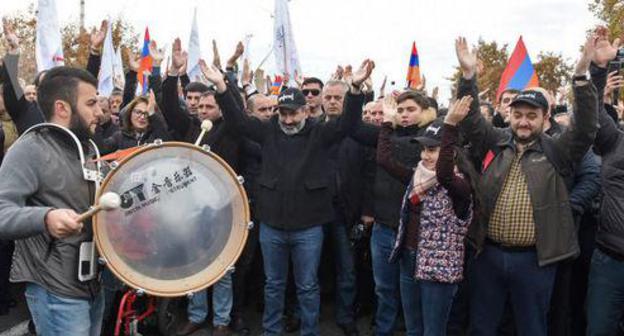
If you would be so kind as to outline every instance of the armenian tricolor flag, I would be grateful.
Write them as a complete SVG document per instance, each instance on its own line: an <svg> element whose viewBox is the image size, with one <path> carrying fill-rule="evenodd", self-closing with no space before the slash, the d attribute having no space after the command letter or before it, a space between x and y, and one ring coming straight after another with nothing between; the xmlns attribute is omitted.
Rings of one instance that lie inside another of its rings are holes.
<svg viewBox="0 0 624 336"><path fill-rule="evenodd" d="M421 78L419 66L419 59L418 52L414 41L413 44L410 58L407 76L407 86L413 89L417 88L421 83Z"/></svg>
<svg viewBox="0 0 624 336"><path fill-rule="evenodd" d="M274 95L279 95L281 87L282 87L283 80L281 76L276 75L274 80L272 84L271 90L271 94Z"/></svg>
<svg viewBox="0 0 624 336"><path fill-rule="evenodd" d="M518 41L503 73L496 96L498 99L503 91L507 89L513 89L522 90L529 87L535 87L539 86L538 78L530 59L525 45L521 36Z"/></svg>
<svg viewBox="0 0 624 336"><path fill-rule="evenodd" d="M141 95L146 95L148 91L148 74L145 72L151 72L153 68L152 63L153 61L149 51L150 39L149 31L147 26L145 30L144 41L140 61L140 65L137 72L139 88L140 88Z"/></svg>

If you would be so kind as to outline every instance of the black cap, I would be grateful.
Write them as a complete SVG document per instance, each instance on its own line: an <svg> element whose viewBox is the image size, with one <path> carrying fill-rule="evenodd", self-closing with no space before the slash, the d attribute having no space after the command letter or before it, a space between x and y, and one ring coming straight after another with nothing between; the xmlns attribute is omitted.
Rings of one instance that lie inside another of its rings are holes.
<svg viewBox="0 0 624 336"><path fill-rule="evenodd" d="M415 138L414 140L422 145L426 147L436 147L441 145L442 135L443 121L438 119L430 124L425 130L423 135Z"/></svg>
<svg viewBox="0 0 624 336"><path fill-rule="evenodd" d="M510 106L515 106L522 103L530 105L538 108L542 108L544 112L548 111L549 107L549 103L545 97L541 92L533 90L524 90L514 98L514 99L510 104Z"/></svg>
<svg viewBox="0 0 624 336"><path fill-rule="evenodd" d="M292 110L296 110L301 107L306 105L306 101L305 97L302 92L298 89L294 88L287 88L279 94L278 99L278 108L283 108Z"/></svg>

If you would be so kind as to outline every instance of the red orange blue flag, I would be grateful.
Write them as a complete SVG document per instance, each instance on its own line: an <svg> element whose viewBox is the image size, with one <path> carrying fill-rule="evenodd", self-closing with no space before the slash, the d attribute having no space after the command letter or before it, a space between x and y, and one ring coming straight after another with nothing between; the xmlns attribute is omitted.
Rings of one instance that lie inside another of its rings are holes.
<svg viewBox="0 0 624 336"><path fill-rule="evenodd" d="M529 56L525 45L521 35L502 75L496 96L497 100L505 89L513 89L522 90L529 87L535 87L539 86L538 78Z"/></svg>
<svg viewBox="0 0 624 336"><path fill-rule="evenodd" d="M145 32L143 46L140 59L140 64L139 68L137 72L139 88L141 95L146 95L148 91L148 73L151 73L153 69L152 63L153 61L151 56L149 52L150 38L148 27L146 27Z"/></svg>
<svg viewBox="0 0 624 336"><path fill-rule="evenodd" d="M276 75L274 80L272 84L271 93L273 95L279 95L283 82L283 80L281 76Z"/></svg>
<svg viewBox="0 0 624 336"><path fill-rule="evenodd" d="M419 58L418 53L415 42L413 42L410 58L407 76L407 83L409 88L415 89L421 84L421 80L419 64Z"/></svg>

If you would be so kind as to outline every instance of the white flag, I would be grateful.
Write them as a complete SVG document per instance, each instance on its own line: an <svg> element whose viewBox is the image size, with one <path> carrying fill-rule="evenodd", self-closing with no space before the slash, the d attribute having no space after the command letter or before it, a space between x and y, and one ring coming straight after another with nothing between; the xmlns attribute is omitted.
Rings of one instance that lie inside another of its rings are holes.
<svg viewBox="0 0 624 336"><path fill-rule="evenodd" d="M116 57L112 39L112 22L109 20L107 31L103 46L100 70L98 76L98 94L104 96L110 96L110 95L114 88L114 65Z"/></svg>
<svg viewBox="0 0 624 336"><path fill-rule="evenodd" d="M195 7L194 15L192 23L191 32L189 41L188 56L187 73L191 82L197 81L202 82L203 76L199 65L199 61L201 57L201 52L199 36L198 28L197 23L197 10Z"/></svg>
<svg viewBox="0 0 624 336"><path fill-rule="evenodd" d="M290 75L289 85L297 85L295 80L295 71L301 73L300 65L291 25L287 0L275 0L274 44L274 52L276 68L280 75L286 73Z"/></svg>
<svg viewBox="0 0 624 336"><path fill-rule="evenodd" d="M125 78L123 68L123 63L121 53L121 47L116 50L114 59L113 64L113 83L114 87L123 90L125 83Z"/></svg>
<svg viewBox="0 0 624 336"><path fill-rule="evenodd" d="M60 29L58 22L57 9L55 0L38 0L38 6L36 40L36 55L37 71L47 70L56 66L63 65L64 61L62 47L62 41Z"/></svg>

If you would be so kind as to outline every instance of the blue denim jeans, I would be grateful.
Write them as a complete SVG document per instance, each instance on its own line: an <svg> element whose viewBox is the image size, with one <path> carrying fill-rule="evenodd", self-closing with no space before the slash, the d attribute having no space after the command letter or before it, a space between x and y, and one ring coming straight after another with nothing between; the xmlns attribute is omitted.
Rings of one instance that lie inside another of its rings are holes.
<svg viewBox="0 0 624 336"><path fill-rule="evenodd" d="M399 311L399 301L401 301L408 336L421 335L422 327L421 315L420 311L418 282L414 278L414 271L416 255L414 251L403 250L398 263L392 263L388 261L395 242L396 231L384 225L375 223L372 230L371 241L371 251L377 303L376 322L376 336L394 335L396 319Z"/></svg>
<svg viewBox="0 0 624 336"><path fill-rule="evenodd" d="M418 281L420 291L423 333L424 336L447 336L446 329L452 305L458 286L457 284L453 284L421 280Z"/></svg>
<svg viewBox="0 0 624 336"><path fill-rule="evenodd" d="M100 335L104 308L104 294L101 290L93 300L66 298L55 295L38 285L33 283L28 283L25 292L27 303L32 319L39 336L96 336Z"/></svg>
<svg viewBox="0 0 624 336"><path fill-rule="evenodd" d="M332 247L335 266L336 281L335 298L335 320L338 325L345 325L355 323L355 317L354 306L356 295L356 282L353 250L348 235L346 224L340 211L335 211L337 212L335 221L324 226L325 235L325 239L329 239L332 243Z"/></svg>
<svg viewBox="0 0 624 336"><path fill-rule="evenodd" d="M470 335L477 336L495 336L503 313L508 294L513 312L518 336L547 336L547 318L557 265L538 266L537 254L536 250L522 251L511 251L486 243L481 254L476 256L471 269L471 318Z"/></svg>
<svg viewBox="0 0 624 336"><path fill-rule="evenodd" d="M293 271L297 293L301 323L301 336L319 335L320 292L318 282L318 270L323 242L323 231L322 226L293 231L284 231L273 228L263 223L260 227L260 241L263 257L266 281L265 286L265 305L263 319L264 336L282 335L283 329L283 323L282 319L288 270L288 260L292 256Z"/></svg>
<svg viewBox="0 0 624 336"><path fill-rule="evenodd" d="M602 252L597 247L592 256L589 279L587 303L588 315L588 336L601 335L616 335L617 333L619 324L624 313L624 262L616 260Z"/></svg>
<svg viewBox="0 0 624 336"><path fill-rule="evenodd" d="M212 305L213 309L213 326L225 326L229 325L231 319L230 315L232 308L233 301L232 280L232 272L228 271L218 282L213 285ZM196 293L190 298L187 310L188 320L196 324L200 324L204 322L208 314L207 290L203 290Z"/></svg>

